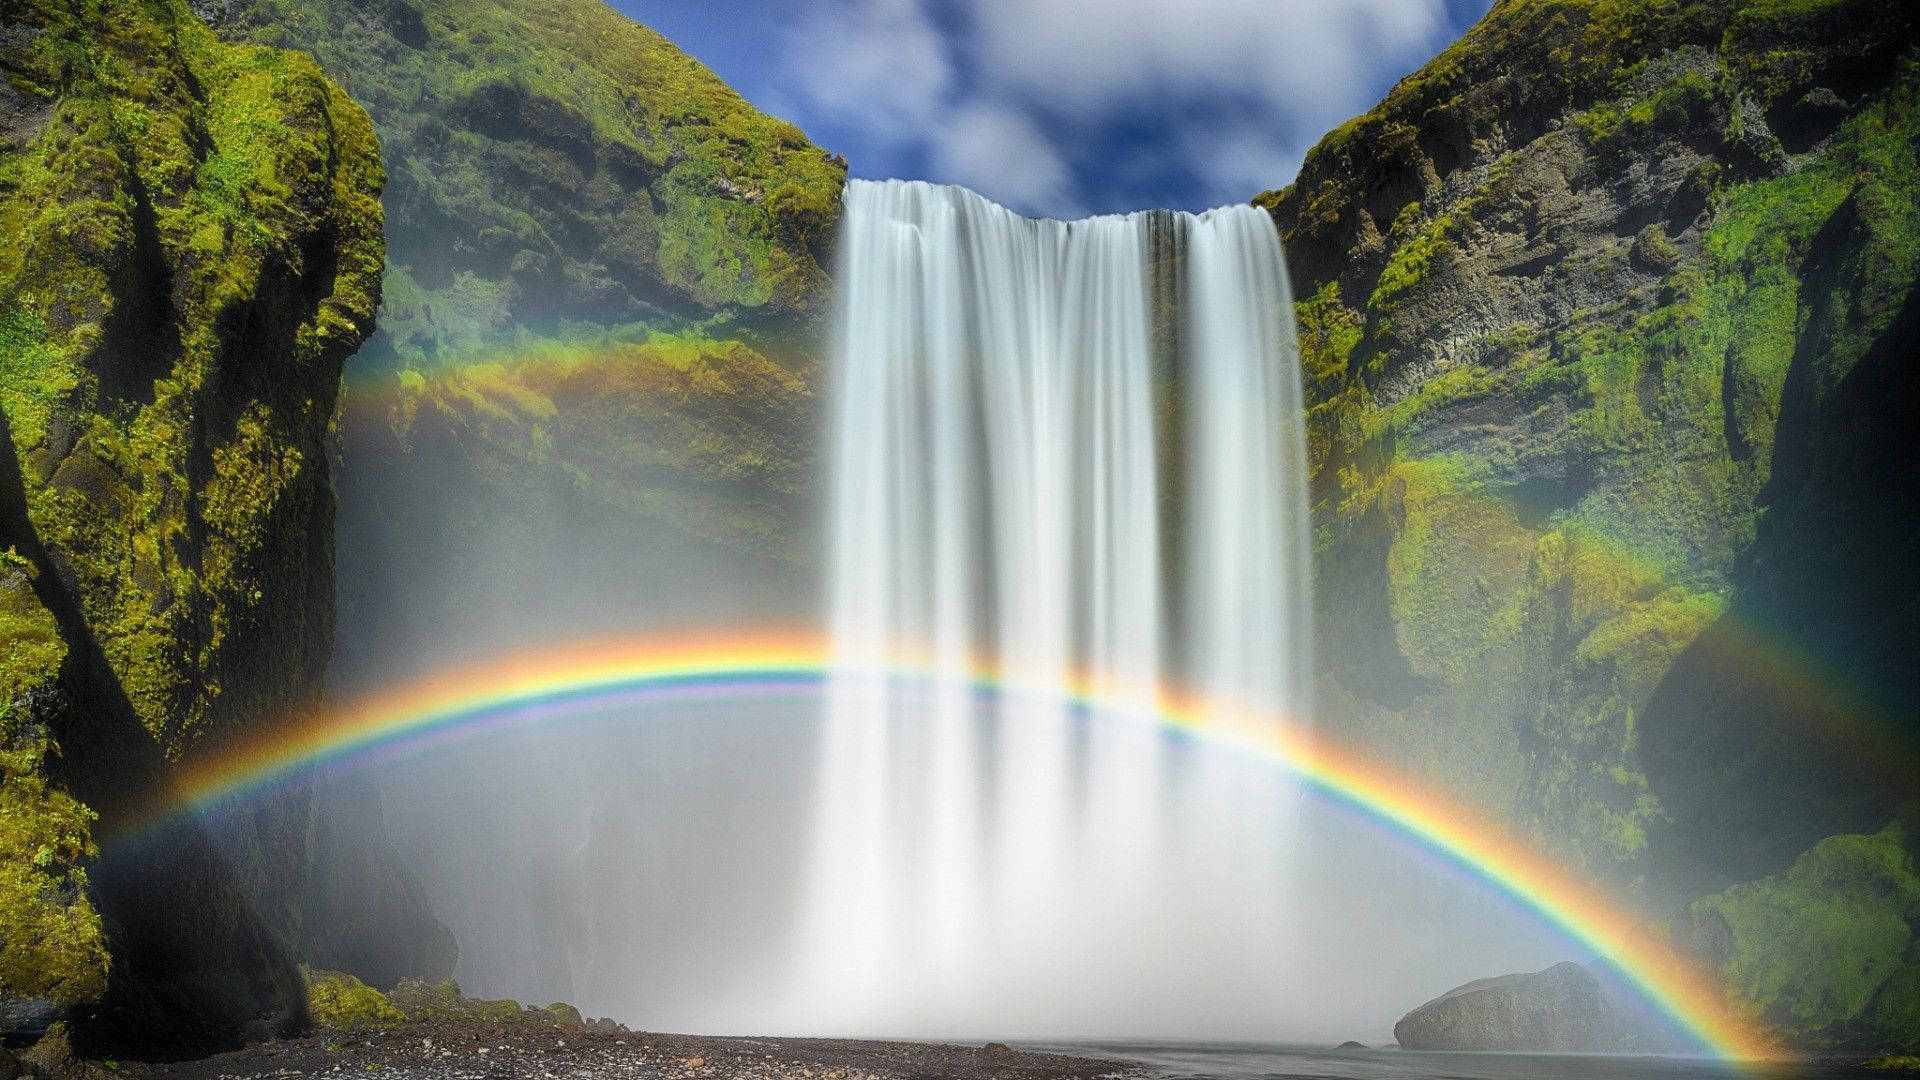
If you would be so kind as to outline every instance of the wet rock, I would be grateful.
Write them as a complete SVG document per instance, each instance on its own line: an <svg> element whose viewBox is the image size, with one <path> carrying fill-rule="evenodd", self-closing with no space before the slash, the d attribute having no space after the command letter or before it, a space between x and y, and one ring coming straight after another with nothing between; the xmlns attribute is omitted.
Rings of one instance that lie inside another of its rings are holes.
<svg viewBox="0 0 1920 1080"><path fill-rule="evenodd" d="M1562 963L1536 973L1507 975L1472 981L1418 1007L1396 1023L1394 1033L1402 1048L1414 1050L1549 1052L1617 1052L1631 1047L1628 1025L1595 975L1576 963Z"/></svg>

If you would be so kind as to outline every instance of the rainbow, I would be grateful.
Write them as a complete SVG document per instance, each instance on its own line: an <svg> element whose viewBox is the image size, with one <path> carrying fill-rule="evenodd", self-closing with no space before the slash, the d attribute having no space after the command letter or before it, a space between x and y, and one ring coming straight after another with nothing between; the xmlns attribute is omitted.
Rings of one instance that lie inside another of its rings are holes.
<svg viewBox="0 0 1920 1080"><path fill-rule="evenodd" d="M518 654L433 676L342 708L307 716L183 766L170 816L212 808L297 773L387 749L633 704L818 691L827 677L826 649L817 639L801 633L752 635L720 634L619 640ZM1283 766L1320 796L1360 812L1429 848L1515 900L1609 962L1705 1051L1733 1062L1779 1057L1706 976L1672 952L1630 912L1511 835L1502 825L1326 739L1260 718L1227 714L1201 701L1169 698L1147 712L1107 704L1085 683L1068 689L1068 704L1079 714L1142 722ZM976 692L993 695L1017 695L1030 690L1002 680L982 668L972 677ZM926 666L905 658L888 677L910 679L932 678Z"/></svg>

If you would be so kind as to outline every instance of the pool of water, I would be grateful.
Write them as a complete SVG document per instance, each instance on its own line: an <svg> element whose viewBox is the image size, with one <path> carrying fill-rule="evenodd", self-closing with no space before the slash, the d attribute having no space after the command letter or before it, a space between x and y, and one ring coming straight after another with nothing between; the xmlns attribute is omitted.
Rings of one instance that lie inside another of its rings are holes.
<svg viewBox="0 0 1920 1080"><path fill-rule="evenodd" d="M1826 1080L1889 1075L1846 1064L1742 1066L1696 1059L1619 1056L1412 1052L1394 1049L1340 1050L1287 1045L1092 1042L1084 1043L1023 1043L1021 1047L1094 1057L1108 1057L1137 1066L1143 1076L1158 1080L1470 1080L1737 1080Z"/></svg>

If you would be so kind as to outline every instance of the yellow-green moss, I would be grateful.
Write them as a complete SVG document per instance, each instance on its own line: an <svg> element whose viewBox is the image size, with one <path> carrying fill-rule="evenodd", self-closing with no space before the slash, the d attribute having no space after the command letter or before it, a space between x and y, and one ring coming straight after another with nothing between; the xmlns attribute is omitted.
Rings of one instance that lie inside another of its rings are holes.
<svg viewBox="0 0 1920 1080"><path fill-rule="evenodd" d="M1761 1025L1788 1039L1815 1038L1866 1013L1882 986L1900 969L1913 937L1908 915L1920 910L1920 882L1897 824L1875 834L1828 837L1804 854L1783 874L1733 887L1695 902L1688 912L1695 945L1716 966L1736 1003Z"/></svg>
<svg viewBox="0 0 1920 1080"><path fill-rule="evenodd" d="M793 535L804 527L796 501L811 484L811 434L817 416L810 382L743 343L689 333L528 340L509 353L483 353L474 361L368 381L349 403L346 422L350 436L369 440L375 427L391 432L417 453L486 462L487 492L473 492L477 505L537 507L556 490L569 490L592 502L745 552L789 561L802 557Z"/></svg>
<svg viewBox="0 0 1920 1080"><path fill-rule="evenodd" d="M1488 649L1508 639L1513 631L1509 607L1520 583L1524 580L1535 539L1506 502L1488 495L1469 461L1456 457L1437 457L1399 462L1390 473L1388 513L1400 522L1386 561L1396 636L1416 675L1459 684L1481 668Z"/></svg>
<svg viewBox="0 0 1920 1080"><path fill-rule="evenodd" d="M408 1019L385 995L350 974L302 969L307 985L307 1008L310 1019L318 1026L344 1031L357 1031L392 1027L405 1023Z"/></svg>
<svg viewBox="0 0 1920 1080"><path fill-rule="evenodd" d="M0 927L0 996L47 997L70 1004L90 999L103 991L108 965L100 919L85 897L85 861L97 853L91 835L92 812L47 779L41 767L58 749L39 710L45 709L67 650L54 621L33 593L31 567L10 549L0 553Z"/></svg>
<svg viewBox="0 0 1920 1080"><path fill-rule="evenodd" d="M1258 197L1279 225L1296 273L1320 595L1340 646L1322 651L1347 721L1381 739L1373 749L1422 770L1436 757L1406 732L1438 725L1474 742L1515 742L1528 760L1510 807L1522 825L1562 857L1622 886L1637 881L1650 828L1663 817L1638 760L1639 722L1667 670L1726 607L1740 560L1756 537L1772 466L1774 431L1790 366L1805 359L1821 386L1836 381L1885 329L1920 268L1920 78L1911 49L1896 59L1911 10L1868 0L1501 0L1466 36L1310 151L1294 186ZM1609 236L1587 228L1592 196L1644 159L1695 158L1664 217ZM1863 92L1820 140L1783 143L1763 126L1832 66L1856 63L1870 49L1886 49ZM1591 306L1544 310L1512 295L1539 276ZM1844 274L1805 266L1817 235L1832 222L1849 230L1827 246L1846 251Z"/></svg>
<svg viewBox="0 0 1920 1080"><path fill-rule="evenodd" d="M382 264L379 165L371 122L305 56L221 42L177 0L94 0L78 5L29 0L22 15L39 33L9 54L6 75L19 95L50 102L49 122L21 151L0 156L0 229L20 240L0 250L0 393L26 483L25 499L36 531L71 567L86 618L144 724L171 754L182 753L220 714L246 713L315 681L321 643L261 655L262 637L237 632L287 618L323 628L325 612L301 612L313 567L306 541L325 486L317 466L340 363L370 330Z"/></svg>
<svg viewBox="0 0 1920 1080"><path fill-rule="evenodd" d="M369 363L415 365L502 343L523 328L552 336L579 322L601 327L644 319L661 326L718 312L761 321L810 317L822 307L829 282L818 260L837 218L845 164L812 146L795 126L757 111L704 67L659 35L594 0L482 0L455 5L396 0L373 12L353 0L239 0L220 24L229 36L310 50L375 116L395 178L390 191L391 297Z"/></svg>
<svg viewBox="0 0 1920 1080"><path fill-rule="evenodd" d="M405 979L389 993L388 998L409 1022L485 1022L504 1023L522 1021L527 1012L516 1002L510 999L487 1000L466 997L452 979L431 983L420 980Z"/></svg>

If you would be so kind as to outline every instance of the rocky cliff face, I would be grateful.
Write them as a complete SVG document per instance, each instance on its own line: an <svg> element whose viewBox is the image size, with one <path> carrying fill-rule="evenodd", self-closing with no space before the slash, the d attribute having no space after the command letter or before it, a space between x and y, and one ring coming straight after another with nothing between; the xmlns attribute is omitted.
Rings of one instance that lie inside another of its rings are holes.
<svg viewBox="0 0 1920 1080"><path fill-rule="evenodd" d="M380 166L369 120L303 56L221 43L178 2L111 0L85 7L27 0L0 19L0 261L0 398L10 453L0 456L0 601L7 649L0 667L0 867L0 997L45 997L76 1008L83 1032L149 1051L230 1042L250 1031L299 1021L303 994L280 937L290 917L281 888L305 857L298 800L237 829L227 855L191 829L156 840L141 829L168 800L167 763L189 757L262 717L313 703L332 634L332 498L324 446L342 363L371 330L381 268Z"/></svg>
<svg viewBox="0 0 1920 1080"><path fill-rule="evenodd" d="M1735 886L1693 902L1678 923L1676 939L1717 971L1752 1018L1794 1045L1857 1052L1920 1051L1920 878L1915 869L1915 833L1897 823L1871 835L1838 835L1821 840L1780 873Z"/></svg>
<svg viewBox="0 0 1920 1080"><path fill-rule="evenodd" d="M373 114L393 178L386 195L390 262L379 333L363 355L344 445L368 482L349 492L349 516L365 504L371 531L463 476L461 503L523 517L536 535L558 491L613 533L672 532L700 544L717 542L779 577L804 549L808 516L794 498L809 482L813 395L844 162L811 145L795 127L756 111L705 68L653 32L590 0L400 0L374 8L325 0L207 0L200 8L225 36L307 47ZM441 568L510 556L499 548L441 550ZM451 583L424 551L419 566L439 584Z"/></svg>
<svg viewBox="0 0 1920 1080"><path fill-rule="evenodd" d="M809 144L798 128L755 111L717 77L657 34L589 0L388 0L372 5L346 0L199 0L198 9L226 36L309 50L374 115L392 175L386 195L391 267L379 334L365 356L372 366L409 365L494 346L526 330L564 334L569 326L721 320L767 331L806 322L822 307L828 282L820 257L831 240L845 165Z"/></svg>
<svg viewBox="0 0 1920 1080"><path fill-rule="evenodd" d="M1882 0L1666 2L1662 0L1503 0L1463 39L1313 150L1293 187L1263 195L1292 256L1309 394L1322 664L1320 699L1326 721L1531 830L1567 858L1625 887L1644 880L1667 838L1692 829L1730 789L1766 787L1761 753L1721 754L1742 718L1729 715L1698 739L1699 712L1657 705L1679 659L1708 633L1739 642L1745 671L1787 667L1802 655L1793 628L1745 621L1743 595L1815 566L1785 531L1848 454L1832 447L1842 427L1892 430L1841 405L1849 374L1889 339L1920 260L1912 9ZM1827 807L1772 803L1741 830L1781 836L1777 849L1742 858L1696 843L1720 883L1782 865L1812 838L1858 824ZM1909 538L1915 524L1911 505L1881 508ZM1881 365L1881 378L1911 394L1911 372ZM1889 584L1903 573L1896 557L1866 575ZM1727 780L1696 800L1688 786L1718 774Z"/></svg>
<svg viewBox="0 0 1920 1080"><path fill-rule="evenodd" d="M333 672L342 690L411 676L444 660L660 622L796 614L815 592L808 574L818 340L844 164L809 143L795 127L757 112L691 57L595 0L201 0L195 7L224 38L307 49L373 116L390 176L385 195L389 263L378 333L354 362L341 418L340 627ZM440 979L451 973L452 947L385 838L377 806L331 820L321 847L331 870L302 898L304 956L386 986L396 974Z"/></svg>

